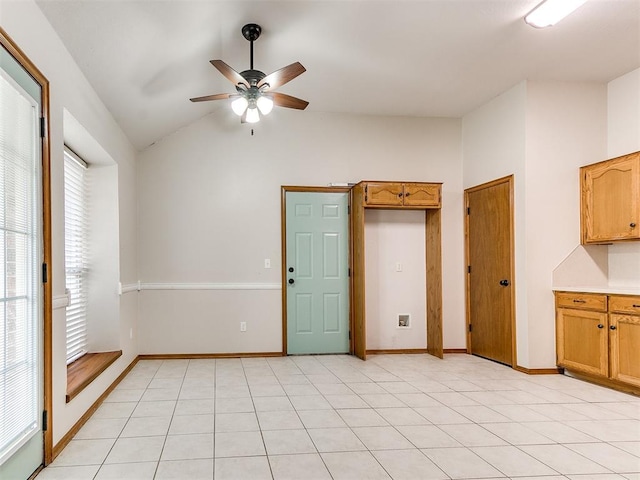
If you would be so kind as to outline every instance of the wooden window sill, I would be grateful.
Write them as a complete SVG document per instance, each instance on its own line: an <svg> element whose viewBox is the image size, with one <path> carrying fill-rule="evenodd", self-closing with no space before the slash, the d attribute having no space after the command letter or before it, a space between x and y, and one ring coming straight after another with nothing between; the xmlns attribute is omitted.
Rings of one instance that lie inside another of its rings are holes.
<svg viewBox="0 0 640 480"><path fill-rule="evenodd" d="M67 404L122 355L122 350L118 351L97 353L87 353L67 366L67 387L66 402Z"/></svg>

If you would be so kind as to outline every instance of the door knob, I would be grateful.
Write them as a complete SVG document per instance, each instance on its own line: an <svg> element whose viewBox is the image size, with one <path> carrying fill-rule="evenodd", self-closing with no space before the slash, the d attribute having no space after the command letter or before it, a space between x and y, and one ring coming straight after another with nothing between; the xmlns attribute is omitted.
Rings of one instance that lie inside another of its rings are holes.
<svg viewBox="0 0 640 480"><path fill-rule="evenodd" d="M509 280L506 279L500 280L499 285L500 283L500 285L505 287L510 285L510 284Z"/></svg>
<svg viewBox="0 0 640 480"><path fill-rule="evenodd" d="M288 281L288 282L290 285L294 284L295 280L292 278L291 277Z"/></svg>

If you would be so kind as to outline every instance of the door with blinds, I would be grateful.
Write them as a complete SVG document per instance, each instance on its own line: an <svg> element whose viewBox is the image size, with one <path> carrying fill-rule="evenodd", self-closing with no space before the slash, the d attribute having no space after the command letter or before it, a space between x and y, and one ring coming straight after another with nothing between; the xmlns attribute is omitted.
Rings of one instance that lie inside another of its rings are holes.
<svg viewBox="0 0 640 480"><path fill-rule="evenodd" d="M26 69L16 55L21 53L0 29L0 272L0 479L27 479L44 461L43 413L44 407L44 291L42 287L43 255L43 149L41 120L43 91L41 82L35 80L30 69Z"/></svg>

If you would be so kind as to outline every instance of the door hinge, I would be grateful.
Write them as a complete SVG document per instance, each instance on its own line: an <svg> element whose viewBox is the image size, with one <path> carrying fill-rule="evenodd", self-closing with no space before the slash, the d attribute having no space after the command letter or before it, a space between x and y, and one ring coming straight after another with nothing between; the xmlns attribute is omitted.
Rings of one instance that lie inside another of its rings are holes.
<svg viewBox="0 0 640 480"><path fill-rule="evenodd" d="M472 332L472 324L469 324L468 329L469 332Z"/></svg>
<svg viewBox="0 0 640 480"><path fill-rule="evenodd" d="M47 283L48 281L48 270L47 265L48 264L44 263L42 265L42 283Z"/></svg>
<svg viewBox="0 0 640 480"><path fill-rule="evenodd" d="M471 214L470 213L470 207L467 207L466 212L467 210L467 215Z"/></svg>
<svg viewBox="0 0 640 480"><path fill-rule="evenodd" d="M467 271L470 275L471 271L471 267L469 264L468 267Z"/></svg>
<svg viewBox="0 0 640 480"><path fill-rule="evenodd" d="M45 119L44 117L40 117L40 137L43 138L45 137Z"/></svg>
<svg viewBox="0 0 640 480"><path fill-rule="evenodd" d="M349 216L351 213L351 209L349 205L347 207L347 212Z"/></svg>
<svg viewBox="0 0 640 480"><path fill-rule="evenodd" d="M348 277L351 277L351 270L352 269L348 268Z"/></svg>
<svg viewBox="0 0 640 480"><path fill-rule="evenodd" d="M351 331L349 331L348 334L348 339L351 340Z"/></svg>
<svg viewBox="0 0 640 480"><path fill-rule="evenodd" d="M365 194L365 202L369 201L368 200L368 187L369 186L365 185L365 190L364 188Z"/></svg>
<svg viewBox="0 0 640 480"><path fill-rule="evenodd" d="M47 431L48 429L48 411L46 410L44 410L42 414L42 429L43 431Z"/></svg>

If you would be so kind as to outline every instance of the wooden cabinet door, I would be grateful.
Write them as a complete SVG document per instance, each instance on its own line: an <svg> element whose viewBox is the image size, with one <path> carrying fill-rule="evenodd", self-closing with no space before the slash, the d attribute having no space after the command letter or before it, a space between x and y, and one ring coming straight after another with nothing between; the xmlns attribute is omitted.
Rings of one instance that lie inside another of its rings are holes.
<svg viewBox="0 0 640 480"><path fill-rule="evenodd" d="M610 327L609 334L611 354L611 378L620 381L638 386L640 386L640 316L614 314L610 314Z"/></svg>
<svg viewBox="0 0 640 480"><path fill-rule="evenodd" d="M367 183L365 187L365 205L403 206L403 184L399 183Z"/></svg>
<svg viewBox="0 0 640 480"><path fill-rule="evenodd" d="M596 375L608 376L608 335L607 314L603 312L597 312L559 308L557 312L557 362L559 366Z"/></svg>
<svg viewBox="0 0 640 480"><path fill-rule="evenodd" d="M440 185L435 184L415 183L406 183L404 186L404 206L425 206L440 207Z"/></svg>
<svg viewBox="0 0 640 480"><path fill-rule="evenodd" d="M628 155L582 168L582 210L581 215L582 243L603 243L618 240L640 239L640 152Z"/></svg>

